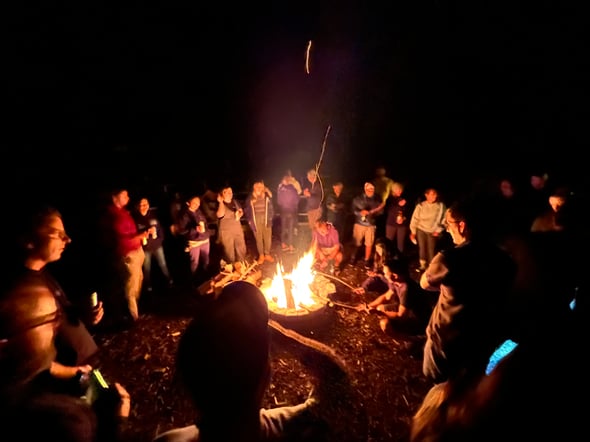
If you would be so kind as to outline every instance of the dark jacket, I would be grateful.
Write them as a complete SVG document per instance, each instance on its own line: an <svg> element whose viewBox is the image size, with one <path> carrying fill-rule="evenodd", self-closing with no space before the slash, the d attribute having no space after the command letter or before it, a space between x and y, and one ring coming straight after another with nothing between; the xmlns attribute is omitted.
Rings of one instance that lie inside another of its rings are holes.
<svg viewBox="0 0 590 442"><path fill-rule="evenodd" d="M134 211L132 214L136 224L138 232L142 232L147 231L150 227L155 226L156 228L156 238L153 238L151 234L143 244L144 250L152 252L163 246L164 234L164 230L156 215L156 210L151 207L145 215L143 215L138 211Z"/></svg>
<svg viewBox="0 0 590 442"><path fill-rule="evenodd" d="M209 239L210 233L207 227L208 223L207 219L199 207L194 213L186 207L180 212L178 234L187 241L203 241ZM197 227L201 221L204 223L206 229L205 232L201 232L197 231Z"/></svg>
<svg viewBox="0 0 590 442"><path fill-rule="evenodd" d="M296 213L298 209L300 198L295 187L291 184L285 184L281 183L278 187L277 192L277 204L280 211L285 212L291 212Z"/></svg>

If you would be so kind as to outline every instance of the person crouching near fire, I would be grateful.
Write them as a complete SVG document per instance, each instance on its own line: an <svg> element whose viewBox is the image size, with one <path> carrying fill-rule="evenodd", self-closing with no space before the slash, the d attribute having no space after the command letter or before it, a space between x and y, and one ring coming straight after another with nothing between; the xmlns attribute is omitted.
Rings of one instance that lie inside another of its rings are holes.
<svg viewBox="0 0 590 442"><path fill-rule="evenodd" d="M343 249L337 229L330 223L322 219L318 219L315 223L314 229L312 233L312 239L311 248L314 258L314 266L321 271L336 275L340 273L341 269L341 265L343 258Z"/></svg>

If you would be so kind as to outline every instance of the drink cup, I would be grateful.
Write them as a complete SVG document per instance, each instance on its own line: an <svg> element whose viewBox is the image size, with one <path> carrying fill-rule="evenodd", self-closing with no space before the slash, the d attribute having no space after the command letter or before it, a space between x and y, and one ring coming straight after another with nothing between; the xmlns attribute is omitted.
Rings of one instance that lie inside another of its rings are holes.
<svg viewBox="0 0 590 442"><path fill-rule="evenodd" d="M97 292L93 292L90 296L90 303L93 308L97 306L98 304L98 296Z"/></svg>

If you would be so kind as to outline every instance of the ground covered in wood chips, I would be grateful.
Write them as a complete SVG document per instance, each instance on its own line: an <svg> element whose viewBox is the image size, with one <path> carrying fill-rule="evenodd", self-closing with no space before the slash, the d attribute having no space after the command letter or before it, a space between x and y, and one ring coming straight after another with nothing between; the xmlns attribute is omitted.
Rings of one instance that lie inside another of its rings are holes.
<svg viewBox="0 0 590 442"><path fill-rule="evenodd" d="M322 309L307 320L286 320L282 317L271 316L271 335L272 381L265 397L263 406L269 408L299 403L305 400L313 389L320 400L320 413L329 430L327 438L331 441L407 441L410 420L430 386L421 375L421 352L423 337L397 336L383 333L379 327L379 317L352 308L359 300L350 288L359 285L366 276L364 268L347 265L338 278L333 280L336 291ZM122 383L131 392L133 407L125 434L131 440L148 441L156 434L174 427L191 424L193 417L191 403L176 380L174 364L177 345L194 309L198 309L204 297L185 287L175 287L155 292L142 300L143 315L131 329L116 332L98 331L96 338L103 350L102 369L108 379ZM274 265L264 264L264 272L272 272Z"/></svg>

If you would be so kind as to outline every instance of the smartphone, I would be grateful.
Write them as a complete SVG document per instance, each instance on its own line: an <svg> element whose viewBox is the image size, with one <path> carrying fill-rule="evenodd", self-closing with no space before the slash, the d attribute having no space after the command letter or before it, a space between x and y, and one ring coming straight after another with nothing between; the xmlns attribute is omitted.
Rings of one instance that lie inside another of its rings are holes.
<svg viewBox="0 0 590 442"><path fill-rule="evenodd" d="M88 375L88 386L84 398L89 404L93 404L99 397L109 390L109 385L104 378L102 374L98 369L93 369Z"/></svg>

